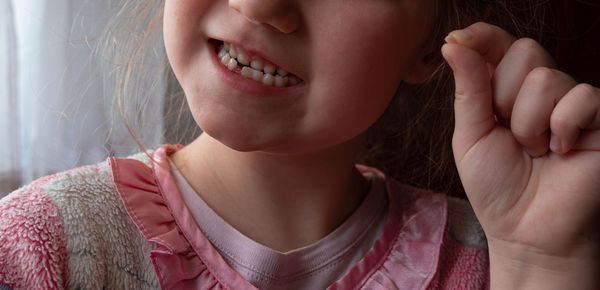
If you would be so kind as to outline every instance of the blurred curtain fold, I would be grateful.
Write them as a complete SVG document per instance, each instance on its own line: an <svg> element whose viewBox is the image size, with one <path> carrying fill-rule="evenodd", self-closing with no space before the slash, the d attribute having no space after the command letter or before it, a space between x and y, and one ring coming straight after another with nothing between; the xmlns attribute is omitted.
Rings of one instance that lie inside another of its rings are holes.
<svg viewBox="0 0 600 290"><path fill-rule="evenodd" d="M18 82L16 37L13 10L11 1L0 1L0 157L2 161L0 164L0 195L19 185L21 181L20 175L17 169L18 161L18 140L16 137L20 127L17 108Z"/></svg>

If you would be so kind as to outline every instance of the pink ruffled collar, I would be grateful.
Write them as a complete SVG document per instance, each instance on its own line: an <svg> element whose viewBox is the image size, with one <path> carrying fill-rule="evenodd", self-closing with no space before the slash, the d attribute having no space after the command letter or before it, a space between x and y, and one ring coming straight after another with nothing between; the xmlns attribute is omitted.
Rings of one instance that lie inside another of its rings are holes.
<svg viewBox="0 0 600 290"><path fill-rule="evenodd" d="M181 145L164 145L152 154L154 160L151 167L137 160L109 158L114 184L131 219L146 239L158 245L150 254L161 289L257 289L230 268L202 233L184 203L172 177L167 157L181 148ZM382 235L364 258L339 280L327 289L358 289L384 277L376 274L383 273L395 281L388 281L407 289L422 289L426 288L436 272L446 221L446 196L419 192L414 189L386 179L386 184L390 202L390 212ZM384 180L386 178L380 171L364 166L357 166L363 172L371 172ZM375 285L386 285L385 281L376 281Z"/></svg>

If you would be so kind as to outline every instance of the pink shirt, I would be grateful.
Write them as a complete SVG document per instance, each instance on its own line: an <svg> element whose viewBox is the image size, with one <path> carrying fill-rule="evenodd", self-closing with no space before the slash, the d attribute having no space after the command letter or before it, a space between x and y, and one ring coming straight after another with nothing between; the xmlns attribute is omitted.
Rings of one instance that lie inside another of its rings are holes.
<svg viewBox="0 0 600 290"><path fill-rule="evenodd" d="M183 200L200 229L229 266L247 281L260 289L323 289L332 284L342 276L364 256L371 248L384 229L386 218L388 201L383 180L376 178L372 172L364 172L365 177L371 181L371 187L370 191L356 211L338 228L322 239L312 244L286 253L282 253L264 246L250 239L235 229L214 212L197 194L177 169L170 163L174 181L180 192Z"/></svg>

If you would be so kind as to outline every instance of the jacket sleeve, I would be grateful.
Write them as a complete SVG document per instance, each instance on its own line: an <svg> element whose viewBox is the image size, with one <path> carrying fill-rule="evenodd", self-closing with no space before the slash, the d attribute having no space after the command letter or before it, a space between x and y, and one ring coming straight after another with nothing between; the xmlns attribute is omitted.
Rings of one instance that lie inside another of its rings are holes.
<svg viewBox="0 0 600 290"><path fill-rule="evenodd" d="M43 185L53 177L50 176L39 180L8 195L0 201L0 284L14 289L60 289L64 288L67 272L67 260L66 241L61 217L55 203L44 193Z"/></svg>

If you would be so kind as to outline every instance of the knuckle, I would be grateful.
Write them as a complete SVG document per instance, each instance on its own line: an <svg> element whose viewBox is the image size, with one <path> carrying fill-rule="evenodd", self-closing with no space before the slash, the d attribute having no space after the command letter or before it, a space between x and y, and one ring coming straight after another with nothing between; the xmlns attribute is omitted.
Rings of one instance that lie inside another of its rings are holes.
<svg viewBox="0 0 600 290"><path fill-rule="evenodd" d="M501 28L492 24L480 21L469 26L468 28L477 34L492 35L497 35L503 31Z"/></svg>
<svg viewBox="0 0 600 290"><path fill-rule="evenodd" d="M532 68L540 66L550 67L554 68L556 65L552 57L536 40L529 38L522 38L515 41L511 46L510 51L516 55L519 55L520 59L528 66Z"/></svg>
<svg viewBox="0 0 600 290"><path fill-rule="evenodd" d="M480 21L471 25L470 28L475 30L478 31L486 31L490 30L491 26L490 24Z"/></svg>
<svg viewBox="0 0 600 290"><path fill-rule="evenodd" d="M589 84L585 83L581 83L581 84L576 85L571 91L573 95L590 101L597 101L600 97L600 89L597 88Z"/></svg>
<svg viewBox="0 0 600 290"><path fill-rule="evenodd" d="M536 67L529 72L526 78L525 82L529 85L542 89L546 88L551 85L556 77L556 71L550 68L546 67Z"/></svg>
<svg viewBox="0 0 600 290"><path fill-rule="evenodd" d="M541 45L536 41L534 39L528 38L521 38L514 42L512 46L512 49L519 51L519 52L529 54L527 55L533 54L540 49L542 49Z"/></svg>

